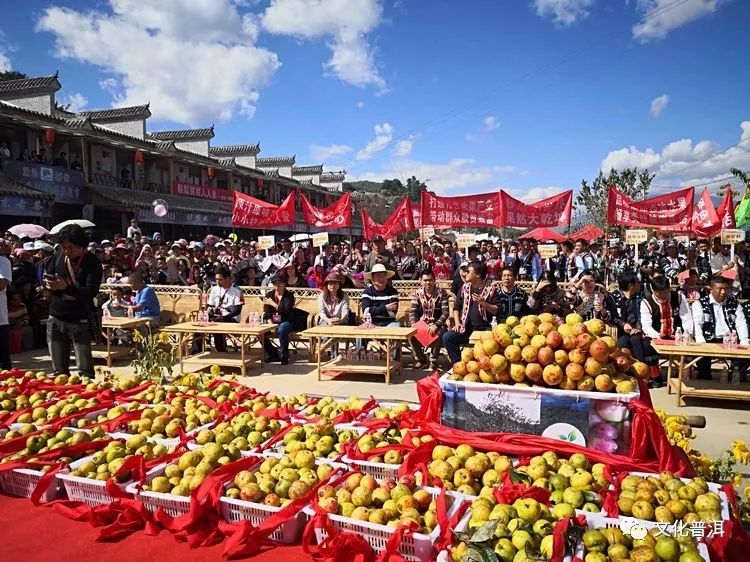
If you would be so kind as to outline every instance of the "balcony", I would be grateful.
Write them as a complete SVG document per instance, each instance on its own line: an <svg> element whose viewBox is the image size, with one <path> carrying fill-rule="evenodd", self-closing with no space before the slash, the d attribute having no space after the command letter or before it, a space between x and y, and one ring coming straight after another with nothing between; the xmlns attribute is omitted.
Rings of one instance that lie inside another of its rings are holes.
<svg viewBox="0 0 750 562"><path fill-rule="evenodd" d="M160 194L169 194L171 191L169 186L137 179L119 178L113 176L109 174L92 173L90 183L98 186L122 188L145 192Z"/></svg>

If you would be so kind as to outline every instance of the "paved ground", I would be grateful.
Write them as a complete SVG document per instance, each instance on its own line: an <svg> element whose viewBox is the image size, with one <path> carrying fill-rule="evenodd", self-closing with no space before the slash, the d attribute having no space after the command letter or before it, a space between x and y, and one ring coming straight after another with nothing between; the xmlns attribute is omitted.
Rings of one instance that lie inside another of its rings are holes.
<svg viewBox="0 0 750 562"><path fill-rule="evenodd" d="M314 366L306 362L306 351L301 350L298 355L292 357L292 364L283 367L279 363L264 365L262 372L255 365L245 383L260 390L280 394L295 394L302 393L367 397L372 395L377 398L417 401L416 381L426 375L427 371L417 372L407 369L403 376L394 378L391 385L386 385L382 376L359 375L348 375L331 380L317 381ZM705 429L696 429L695 447L713 457L717 456L735 439L750 440L750 405L744 402L691 399L681 409L676 407L674 395L667 395L666 388L651 391L655 406L668 412L705 416L707 423ZM50 358L43 349L14 356L14 363L25 368L46 370L51 368ZM114 373L130 374L132 370L124 361L113 366ZM746 479L750 474L745 474Z"/></svg>

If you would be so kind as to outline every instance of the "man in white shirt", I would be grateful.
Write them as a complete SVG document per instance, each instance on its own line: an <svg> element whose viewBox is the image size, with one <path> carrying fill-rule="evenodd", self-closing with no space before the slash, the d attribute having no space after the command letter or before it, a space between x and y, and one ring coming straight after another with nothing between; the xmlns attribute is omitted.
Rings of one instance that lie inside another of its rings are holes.
<svg viewBox="0 0 750 562"><path fill-rule="evenodd" d="M11 264L7 257L0 255L0 369L11 369L10 344L10 333L8 313L6 289L12 280L12 269Z"/></svg>
<svg viewBox="0 0 750 562"><path fill-rule="evenodd" d="M219 266L215 274L216 284L210 289L207 301L208 312L210 320L214 322L239 322L242 308L244 304L244 298L240 289L233 285L231 270L225 266ZM214 346L217 352L227 352L225 334L214 334ZM194 343L194 348L199 347ZM200 343L196 337L196 342Z"/></svg>
<svg viewBox="0 0 750 562"><path fill-rule="evenodd" d="M134 218L130 221L130 225L127 230L127 238L135 240L139 239L142 235L141 229L138 225L138 220Z"/></svg>
<svg viewBox="0 0 750 562"><path fill-rule="evenodd" d="M694 322L690 308L684 295L680 292L671 290L669 279L663 276L657 276L652 279L651 284L652 292L650 296L641 300L640 309L641 328L645 338L644 347L647 363L651 365L652 387L658 387L663 385L664 381L658 366L658 355L650 344L651 339L673 339L678 328L683 332L692 333L694 328Z"/></svg>
<svg viewBox="0 0 750 562"><path fill-rule="evenodd" d="M721 343L727 333L736 332L741 345L749 345L748 327L743 308L730 292L731 282L727 279L716 275L710 282L710 292L693 303L692 308L695 326L695 340L699 343ZM711 380L711 358L703 358L697 363L699 379ZM738 368L741 374L745 372L748 362L739 360L734 362L734 368Z"/></svg>

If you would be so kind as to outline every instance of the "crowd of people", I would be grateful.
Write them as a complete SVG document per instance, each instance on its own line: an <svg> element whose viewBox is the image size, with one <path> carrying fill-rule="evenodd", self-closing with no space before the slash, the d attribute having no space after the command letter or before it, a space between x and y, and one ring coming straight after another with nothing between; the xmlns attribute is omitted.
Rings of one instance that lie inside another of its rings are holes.
<svg viewBox="0 0 750 562"><path fill-rule="evenodd" d="M391 280L419 280L420 288L414 293L408 316L412 325L422 321L433 340L428 346L413 341L414 368L438 368L443 346L452 365L473 331L488 329L512 316L548 311L562 318L574 311L586 319L597 318L617 329L619 344L654 367L654 384L659 385L657 358L649 341L673 337L679 332L692 334L696 341L718 341L735 331L739 343L748 343L747 312L738 302L750 285L750 263L744 243L737 244L733 254L718 238L681 244L674 240L649 240L636 261L632 248L611 240L605 245L581 239L560 243L555 257L541 258L534 240L484 240L462 251L450 240L438 237L387 244L383 238L330 243L314 249L308 241L281 240L269 250L258 250L256 241L209 235L205 239L164 241L158 231L147 237L134 219L124 235L96 241L78 226L65 227L58 236L34 240L19 238L7 232L0 242L0 290L7 297L0 306L0 341L7 330L17 350L21 341L48 345L57 372L69 369L70 346L76 347L78 368L92 373L91 353L77 347L93 333L97 314L146 317L153 328L159 325L159 303L151 285L180 285L200 287L205 293L204 307L212 320L238 322L244 301L239 286L266 286L263 319L278 324L279 347L267 342L267 358L288 363L289 332L305 327L305 313L296 308L290 287L319 288L319 322L350 325L363 319L377 326L396 325L399 299ZM360 316L350 306L344 288L363 288ZM0 344L0 368L10 365L10 345ZM102 283L112 286L106 301L93 304ZM710 377L710 363L699 364L700 377ZM227 348L224 339L216 336L213 346L221 351ZM517 282L528 281L526 291ZM455 298L451 317L450 298Z"/></svg>

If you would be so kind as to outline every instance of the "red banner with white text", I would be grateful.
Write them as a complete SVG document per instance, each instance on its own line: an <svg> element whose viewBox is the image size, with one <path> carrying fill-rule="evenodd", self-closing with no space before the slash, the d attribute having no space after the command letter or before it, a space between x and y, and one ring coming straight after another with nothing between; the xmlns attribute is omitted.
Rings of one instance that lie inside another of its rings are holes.
<svg viewBox="0 0 750 562"><path fill-rule="evenodd" d="M571 220L573 190L569 190L559 194L531 204L525 203L512 197L502 189L499 196L500 203L499 210L496 220L496 225L502 227L553 227L569 225Z"/></svg>
<svg viewBox="0 0 750 562"><path fill-rule="evenodd" d="M499 193L493 193L476 195L449 197L439 196L424 190L421 197L421 219L420 224L438 228L448 228L461 226L472 227L491 227L495 225L495 221L499 208Z"/></svg>
<svg viewBox="0 0 750 562"><path fill-rule="evenodd" d="M241 193L233 191L234 199L232 217L232 225L237 227L250 228L271 228L281 226L294 225L295 219L294 192L290 193L281 205L277 206Z"/></svg>
<svg viewBox="0 0 750 562"><path fill-rule="evenodd" d="M415 230L411 203L408 198L404 198L399 204L394 211L382 225L375 222L363 208L361 214L365 239L370 240L379 235L386 239L395 238L397 235Z"/></svg>
<svg viewBox="0 0 750 562"><path fill-rule="evenodd" d="M694 188L692 187L680 190L667 194L637 201L623 194L614 187L609 187L607 219L610 224L645 228L654 228L663 231L690 232L693 213Z"/></svg>
<svg viewBox="0 0 750 562"><path fill-rule="evenodd" d="M323 228L343 228L351 226L351 194L347 193L343 195L336 201L323 209L312 205L304 194L300 191L297 191L300 199L304 220L307 225Z"/></svg>
<svg viewBox="0 0 750 562"><path fill-rule="evenodd" d="M708 237L713 236L712 232L722 223L719 218L707 187L705 187L697 203L695 203L692 218L691 233L696 236L701 237Z"/></svg>

